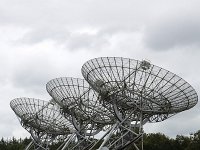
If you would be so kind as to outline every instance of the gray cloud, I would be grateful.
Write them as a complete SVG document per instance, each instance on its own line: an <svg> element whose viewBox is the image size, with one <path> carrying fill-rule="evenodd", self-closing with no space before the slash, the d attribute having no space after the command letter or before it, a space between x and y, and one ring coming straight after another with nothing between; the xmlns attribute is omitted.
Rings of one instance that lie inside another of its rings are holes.
<svg viewBox="0 0 200 150"><path fill-rule="evenodd" d="M81 34L72 35L68 41L67 42L67 47L72 50L76 50L82 48L95 50L99 50L100 49L104 46L109 45L109 42L107 37L106 36L106 35L94 34L83 33Z"/></svg>
<svg viewBox="0 0 200 150"><path fill-rule="evenodd" d="M69 32L63 28L55 27L51 27L52 26L48 27L44 27L38 28L34 28L27 32L25 34L22 38L17 40L17 42L19 42L25 44L35 44L43 42L47 40L51 40L54 41L59 44L62 43L66 42L69 37Z"/></svg>
<svg viewBox="0 0 200 150"><path fill-rule="evenodd" d="M52 67L48 65L48 63L39 59L34 59L31 61L27 61L27 59L24 65L23 62L18 65L16 65L16 67L13 71L11 81L14 87L21 88L22 88L26 91L35 91L35 93L39 92L40 91L45 90L45 85L47 81L47 80L51 74L48 70L49 70L53 69L53 65Z"/></svg>
<svg viewBox="0 0 200 150"><path fill-rule="evenodd" d="M22 3L16 3L8 0L2 2L2 6L0 8L1 12L1 19L0 24L10 25L22 27L28 30L23 38L17 40L24 44L36 44L42 42L46 40L52 40L59 44L63 44L73 49L78 48L79 50L81 46L86 47L92 47L94 42L97 46L103 45L107 42L105 38L102 34L113 34L120 31L123 32L130 30L137 30L140 22L144 16L139 9L132 9L137 7L132 1L128 2L121 6L121 2L111 1L100 1L102 2L94 1L61 1L58 3L54 1L48 1L48 3L45 1L41 1L39 6L37 2L28 3L23 0L19 1ZM101 34L92 35L88 35L87 33L81 34L76 34L76 30L84 30L84 28L89 28L100 30ZM142 5L142 3L138 3L137 5ZM136 12L139 15L135 15ZM88 41L93 40L90 42Z"/></svg>
<svg viewBox="0 0 200 150"><path fill-rule="evenodd" d="M153 23L148 26L147 27L144 34L144 42L146 46L156 50L162 50L171 49L176 47L180 47L196 45L200 46L200 27L199 29L200 24L199 17L199 13L195 15L195 11L194 14L186 14L185 12L182 14L178 14L167 16L162 16L162 18L158 18L158 21L153 22Z"/></svg>
<svg viewBox="0 0 200 150"><path fill-rule="evenodd" d="M21 38L16 41L18 43L30 45L28 44L36 44L50 40L51 41L58 45L64 45L65 48L70 50L89 49L98 50L102 48L103 46L108 45L109 45L109 39L111 35L110 35L105 32L101 31L97 31L96 33L80 32L73 31L69 32L67 29L54 27L48 27L50 28L45 28L35 29L28 32Z"/></svg>

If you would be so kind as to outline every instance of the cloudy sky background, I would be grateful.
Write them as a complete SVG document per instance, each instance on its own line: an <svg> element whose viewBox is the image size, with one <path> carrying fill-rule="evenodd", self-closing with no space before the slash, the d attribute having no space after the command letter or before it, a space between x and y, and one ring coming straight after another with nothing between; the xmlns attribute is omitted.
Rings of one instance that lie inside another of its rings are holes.
<svg viewBox="0 0 200 150"><path fill-rule="evenodd" d="M166 1L154 0L150 1L140 0L70 0L11 0L0 0L0 84L0 137L24 137L30 135L21 126L9 105L11 100L18 97L32 97L47 100L51 97L46 93L45 85L49 80L58 77L82 77L81 70L83 63L92 58L104 56L115 56L132 58L139 60L146 59L151 61L151 63L164 68L180 76L192 85L200 95L200 49L200 11L199 7L200 3L198 0L170 0ZM198 103L194 108L179 114L163 122L154 124L147 124L144 128L145 132L161 132L173 138L178 134L187 135L200 129L200 107Z"/></svg>

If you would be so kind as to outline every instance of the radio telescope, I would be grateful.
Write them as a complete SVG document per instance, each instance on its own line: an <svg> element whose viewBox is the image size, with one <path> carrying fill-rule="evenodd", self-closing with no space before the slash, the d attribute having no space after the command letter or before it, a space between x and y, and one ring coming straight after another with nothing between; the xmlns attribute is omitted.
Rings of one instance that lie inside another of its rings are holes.
<svg viewBox="0 0 200 150"><path fill-rule="evenodd" d="M105 146L110 149L122 149L126 147L132 142L137 150L140 148L137 145L136 141L141 140L141 149L143 150L143 126L147 121L154 122L162 121L178 113L189 109L196 105L198 98L197 94L191 85L181 78L173 73L169 71L154 65L147 61L140 61L132 59L117 57L100 57L87 61L82 67L82 74L85 79L95 91L99 93L100 101L104 102L104 106L112 108L119 123L113 126L113 132L110 132L109 134L102 144L99 149ZM122 141L117 143L111 139L111 136L116 130L121 130L121 135L117 138ZM135 133L131 134L133 140L129 140L125 139L126 135L128 131L133 132L133 127L136 128Z"/></svg>
<svg viewBox="0 0 200 150"><path fill-rule="evenodd" d="M113 113L110 113L109 109L106 108L101 105L100 101L96 100L98 99L98 93L95 92L89 85L85 80L77 78L66 77L63 77L59 78L53 79L48 82L46 86L47 90L50 95L60 106L65 117L72 122L74 126L77 131L77 138L79 143L79 149L82 144L83 146L83 148L87 148L86 143L80 144L84 141L88 141L90 137L95 135L100 132L103 128L110 126L112 126L114 122L111 118L114 118ZM90 141L89 147L94 143Z"/></svg>
<svg viewBox="0 0 200 150"><path fill-rule="evenodd" d="M49 144L57 137L62 135L63 136L67 136L72 133L73 129L73 125L62 116L59 111L58 105L55 105L52 100L49 102L37 99L32 98L28 98L22 97L24 98L17 98L11 101L10 105L12 109L15 113L19 119L21 124L31 135L33 139L35 145L35 149L48 149ZM26 150L30 149L33 143L31 143L27 146Z"/></svg>

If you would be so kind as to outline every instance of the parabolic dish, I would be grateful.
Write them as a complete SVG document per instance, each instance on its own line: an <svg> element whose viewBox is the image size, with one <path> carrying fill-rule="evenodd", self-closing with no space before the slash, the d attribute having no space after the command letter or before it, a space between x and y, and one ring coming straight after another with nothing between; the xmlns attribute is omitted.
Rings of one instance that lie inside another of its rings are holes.
<svg viewBox="0 0 200 150"><path fill-rule="evenodd" d="M113 123L112 121L113 115L114 114L110 113L108 109L102 106L98 100L98 93L97 93L92 89L91 89L89 85L84 79L67 77L63 77L59 78L56 78L51 80L47 83L46 88L51 97L63 108L66 113L73 116L78 120L86 121L90 120L96 123L103 124L109 124ZM72 113L73 111L73 114L69 114Z"/></svg>
<svg viewBox="0 0 200 150"><path fill-rule="evenodd" d="M171 72L160 67L156 66L152 64L147 61L139 61L137 60L119 57L101 57L87 61L82 67L82 74L86 81L90 84L92 88L96 91L103 97L119 97L116 103L119 108L126 110L130 110L136 107L145 114L149 114L153 116L160 115L171 114L175 114L180 112L191 108L197 104L198 98L197 94L193 87L188 83L184 80L175 74ZM105 100L108 104L113 104L109 98Z"/></svg>
<svg viewBox="0 0 200 150"><path fill-rule="evenodd" d="M38 131L44 132L45 134L64 135L69 134L72 129L73 131L73 127L72 125L65 117L60 114L58 106L47 101L39 100L41 99L28 98L22 97L24 98L19 98L13 99L10 103L11 108L12 108L15 113L20 119L23 126L27 129L33 128Z"/></svg>

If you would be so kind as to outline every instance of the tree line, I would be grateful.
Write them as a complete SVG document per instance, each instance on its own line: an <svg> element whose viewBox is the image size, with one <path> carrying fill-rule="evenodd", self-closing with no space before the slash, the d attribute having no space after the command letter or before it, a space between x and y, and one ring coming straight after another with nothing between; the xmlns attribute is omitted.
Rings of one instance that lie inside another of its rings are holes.
<svg viewBox="0 0 200 150"><path fill-rule="evenodd" d="M200 130L195 133L189 135L191 136L189 136L177 135L175 139L167 137L167 136L161 133L157 133L145 134L144 137L144 150L200 150Z"/></svg>
<svg viewBox="0 0 200 150"><path fill-rule="evenodd" d="M188 136L178 135L177 134L176 138L171 138L161 133L156 133L144 134L144 141L143 146L144 144L144 150L200 150L200 130ZM31 138L19 139L17 139L13 137L14 138L8 139L1 138L0 143L0 150L22 150L31 142ZM50 150L55 150L58 146L60 144L56 143L50 146Z"/></svg>

